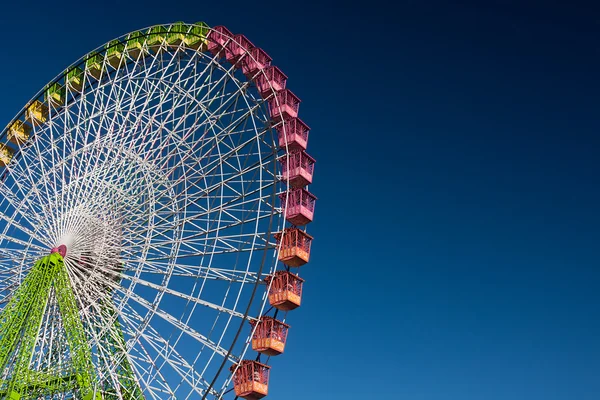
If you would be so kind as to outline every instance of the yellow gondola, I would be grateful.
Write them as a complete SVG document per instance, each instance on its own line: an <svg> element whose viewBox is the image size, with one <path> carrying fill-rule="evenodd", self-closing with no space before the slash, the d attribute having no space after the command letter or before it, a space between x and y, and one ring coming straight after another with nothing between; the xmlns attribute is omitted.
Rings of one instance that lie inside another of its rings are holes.
<svg viewBox="0 0 600 400"><path fill-rule="evenodd" d="M0 143L0 166L5 166L9 164L12 159L13 155L13 150L9 147L7 145L3 144Z"/></svg>
<svg viewBox="0 0 600 400"><path fill-rule="evenodd" d="M26 121L32 124L37 126L47 122L48 118L48 106L39 100L36 100L30 104L26 111Z"/></svg>
<svg viewBox="0 0 600 400"><path fill-rule="evenodd" d="M20 120L16 120L9 128L7 136L10 142L19 145L26 143L30 136L31 130L31 126L27 124Z"/></svg>

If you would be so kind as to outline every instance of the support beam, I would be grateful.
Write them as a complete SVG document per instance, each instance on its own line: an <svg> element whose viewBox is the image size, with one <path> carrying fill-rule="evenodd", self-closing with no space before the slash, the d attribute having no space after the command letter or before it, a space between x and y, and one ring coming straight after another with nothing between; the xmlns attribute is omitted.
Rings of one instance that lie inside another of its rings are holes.
<svg viewBox="0 0 600 400"><path fill-rule="evenodd" d="M83 324L63 259L64 254L55 251L37 262L0 314L0 371L8 371L7 381L0 381L0 397L6 399L34 398L63 393L72 393L85 400L102 399L98 388L93 387L96 375ZM49 312L49 303L54 295L67 344L69 357L65 365L59 366L50 365L47 369L39 370L32 369L32 363L42 331L45 313ZM133 394L140 394L129 398L142 400L141 391L137 386L131 367L127 360L121 368L125 371L129 390ZM120 327L117 321L111 329L111 337L123 338ZM118 347L125 348L119 342Z"/></svg>

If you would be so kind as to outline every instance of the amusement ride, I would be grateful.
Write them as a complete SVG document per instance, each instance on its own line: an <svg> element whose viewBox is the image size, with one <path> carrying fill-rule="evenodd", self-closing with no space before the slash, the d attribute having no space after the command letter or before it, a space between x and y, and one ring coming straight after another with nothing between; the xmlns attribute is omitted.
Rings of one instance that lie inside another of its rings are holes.
<svg viewBox="0 0 600 400"><path fill-rule="evenodd" d="M287 312L300 306L303 282L298 269L309 261L311 238L305 228L313 219L316 197L306 189L312 181L315 160L306 152L309 128L298 116L300 99L286 87L287 77L264 50L224 27L182 22L148 27L112 40L81 58L44 86L0 132L0 399L260 399L268 394L270 358L283 354L288 336Z"/></svg>

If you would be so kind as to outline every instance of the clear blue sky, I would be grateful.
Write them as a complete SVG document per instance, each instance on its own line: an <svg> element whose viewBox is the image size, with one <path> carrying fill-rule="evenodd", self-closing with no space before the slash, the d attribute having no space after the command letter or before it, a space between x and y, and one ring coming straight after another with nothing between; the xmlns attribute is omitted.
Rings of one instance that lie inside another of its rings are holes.
<svg viewBox="0 0 600 400"><path fill-rule="evenodd" d="M288 318L292 328L286 353L273 361L271 398L288 400L377 399L436 400L600 400L600 184L600 57L598 9L521 1L399 1L394 9L374 0L355 5L351 2L165 1L101 1L89 2L12 1L0 6L0 34L4 39L0 78L0 121L8 121L38 89L83 54L117 36L156 23L205 20L211 26L222 24L266 49L289 77L288 86L302 98L301 116L312 128L309 151L318 161L313 191L318 197L316 220L308 229L315 237L312 262L301 271L306 280L304 304Z"/></svg>

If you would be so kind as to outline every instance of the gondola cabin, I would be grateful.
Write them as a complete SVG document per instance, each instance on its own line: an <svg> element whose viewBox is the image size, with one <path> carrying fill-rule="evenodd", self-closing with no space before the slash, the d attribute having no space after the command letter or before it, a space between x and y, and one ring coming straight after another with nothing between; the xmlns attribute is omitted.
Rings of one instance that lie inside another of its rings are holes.
<svg viewBox="0 0 600 400"><path fill-rule="evenodd" d="M165 42L167 34L167 29L162 26L156 26L151 28L146 38L147 47L151 50L156 54L160 53L164 48L163 43Z"/></svg>
<svg viewBox="0 0 600 400"><path fill-rule="evenodd" d="M84 73L82 69L76 66L67 72L65 80L66 84L70 90L77 92L81 92L83 88Z"/></svg>
<svg viewBox="0 0 600 400"><path fill-rule="evenodd" d="M65 99L66 91L64 86L57 82L53 84L48 87L45 93L45 98L46 102L54 107L62 107L65 103Z"/></svg>
<svg viewBox="0 0 600 400"><path fill-rule="evenodd" d="M113 40L106 45L106 57L107 61L113 68L118 69L123 61L125 56L125 44L124 44L118 40Z"/></svg>
<svg viewBox="0 0 600 400"><path fill-rule="evenodd" d="M296 150L306 150L307 146L308 137L310 129L303 121L298 118L294 118L283 122L275 126L278 133L278 139L279 147L283 149Z"/></svg>
<svg viewBox="0 0 600 400"><path fill-rule="evenodd" d="M300 150L301 151L293 151L283 156L279 159L282 170L282 179L289 182L290 186L297 188L298 187L303 187L312 183L314 169L315 159L310 156L304 151Z"/></svg>
<svg viewBox="0 0 600 400"><path fill-rule="evenodd" d="M31 126L27 124L20 120L16 120L9 128L7 136L9 141L15 144L20 145L24 144L29 140L31 132Z"/></svg>
<svg viewBox="0 0 600 400"><path fill-rule="evenodd" d="M185 42L185 39L187 31L188 30L187 25L182 22L177 22L170 26L166 39L167 43L172 47L176 47L180 45Z"/></svg>
<svg viewBox="0 0 600 400"><path fill-rule="evenodd" d="M203 22L197 22L192 27L190 31L186 36L185 41L186 46L199 51L203 51L207 50L207 46L208 42L207 39L207 35L209 31L209 27Z"/></svg>
<svg viewBox="0 0 600 400"><path fill-rule="evenodd" d="M144 46L145 36L141 31L137 31L128 35L127 39L125 43L125 50L131 59L136 60L142 56L148 55L145 47Z"/></svg>
<svg viewBox="0 0 600 400"><path fill-rule="evenodd" d="M273 121L277 122L294 118L297 118L301 100L293 93L288 89L284 89L284 90L277 92L269 101L270 116Z"/></svg>
<svg viewBox="0 0 600 400"><path fill-rule="evenodd" d="M250 50L247 55L241 61L243 74L248 78L251 79L260 71L265 68L271 65L272 59L265 51L259 48L255 47Z"/></svg>
<svg viewBox="0 0 600 400"><path fill-rule="evenodd" d="M235 395L248 400L256 400L267 396L268 392L269 371L270 367L259 362L251 360L242 360L239 364L233 365L230 369L235 372L233 378Z"/></svg>
<svg viewBox="0 0 600 400"><path fill-rule="evenodd" d="M48 119L48 106L39 100L35 100L27 107L26 114L26 118L27 122L37 126L45 123Z"/></svg>
<svg viewBox="0 0 600 400"><path fill-rule="evenodd" d="M233 57L231 53L228 48L231 40L233 39L233 33L224 26L216 26L209 32L207 36L208 44L208 49L213 55L230 59Z"/></svg>
<svg viewBox="0 0 600 400"><path fill-rule="evenodd" d="M86 72L93 77L98 80L101 78L103 70L103 55L99 53L95 52L89 55L86 61L85 66Z"/></svg>
<svg viewBox="0 0 600 400"><path fill-rule="evenodd" d="M269 66L262 71L262 73L257 74L254 80L256 84L261 97L265 99L272 95L273 91L278 92L284 89L287 81L287 77L278 67L274 66Z"/></svg>
<svg viewBox="0 0 600 400"><path fill-rule="evenodd" d="M279 310L284 311L289 311L301 306L302 290L304 280L298 276L288 271L277 271L275 274L266 278L265 282L270 285L268 296L270 305Z"/></svg>
<svg viewBox="0 0 600 400"><path fill-rule="evenodd" d="M301 188L296 188L280 195L282 206L285 210L285 217L287 221L294 225L299 226L305 225L313 221L316 197L305 189Z"/></svg>
<svg viewBox="0 0 600 400"><path fill-rule="evenodd" d="M274 356L283 354L288 333L289 325L268 316L262 316L258 322L252 321L252 325L256 325L252 338L252 346L253 350L268 356Z"/></svg>
<svg viewBox="0 0 600 400"><path fill-rule="evenodd" d="M3 167L7 165L11 162L13 155L13 150L9 147L7 145L3 144L0 143L0 167Z"/></svg>
<svg viewBox="0 0 600 400"><path fill-rule="evenodd" d="M305 264L309 261L311 244L313 237L298 228L293 227L291 228L287 228L282 232L275 234L275 238L280 245L279 256L279 261L290 267L299 267Z"/></svg>
<svg viewBox="0 0 600 400"><path fill-rule="evenodd" d="M245 56L247 52L255 47L250 40L248 40L243 34L239 34L234 36L228 47L229 50L227 56L228 56L227 61L233 64L237 64L241 59L241 58Z"/></svg>

